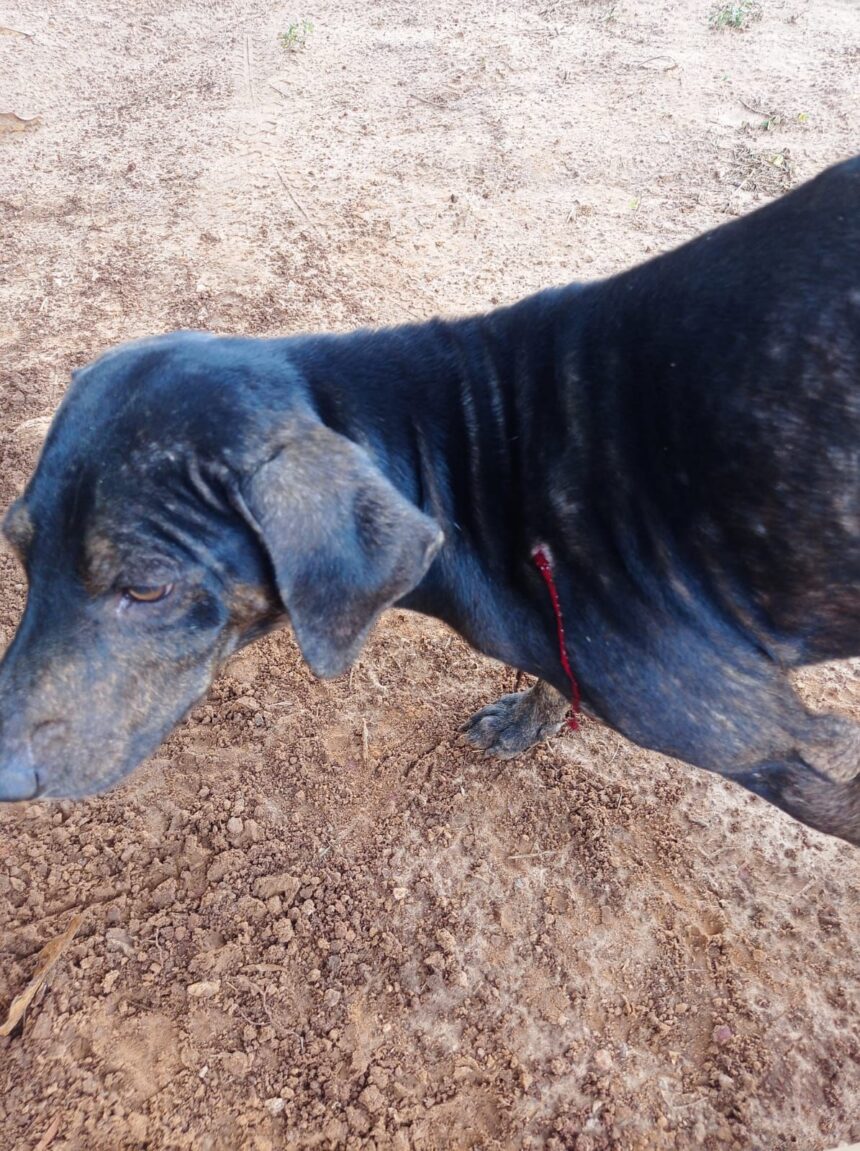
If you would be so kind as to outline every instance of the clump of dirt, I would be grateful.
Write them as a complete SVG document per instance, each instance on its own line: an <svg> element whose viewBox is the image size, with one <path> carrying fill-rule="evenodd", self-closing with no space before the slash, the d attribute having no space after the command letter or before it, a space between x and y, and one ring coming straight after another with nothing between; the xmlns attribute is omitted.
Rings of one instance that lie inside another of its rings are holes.
<svg viewBox="0 0 860 1151"><path fill-rule="evenodd" d="M0 1013L30 982L44 945L85 916L12 1035L0 1039L0 1120L6 1146L72 1151L144 1147L221 1151L293 1148L511 1148L590 1151L738 1147L817 1151L860 1138L859 855L724 782L636 748L592 721L503 766L457 744L457 724L514 683L514 673L477 656L437 624L392 612L348 677L316 683L284 633L236 656L207 699L143 769L107 797L32 805L0 812ZM860 130L851 51L859 30L851 5L768 5L742 35L711 31L706 3L445 3L425 12L402 0L370 6L322 0L305 13L234 1L89 5L63 1L16 17L0 44L8 110L32 126L1 135L0 502L20 492L71 369L118 340L182 325L261 334L389 321L488 306L553 282L608 273L741 212L851 151ZM815 669L801 683L812 705L860 714L856 665ZM26 590L16 559L0 552L0 646L12 637ZM285 53L281 34L310 21L302 46ZM751 136L749 108L781 110Z"/></svg>

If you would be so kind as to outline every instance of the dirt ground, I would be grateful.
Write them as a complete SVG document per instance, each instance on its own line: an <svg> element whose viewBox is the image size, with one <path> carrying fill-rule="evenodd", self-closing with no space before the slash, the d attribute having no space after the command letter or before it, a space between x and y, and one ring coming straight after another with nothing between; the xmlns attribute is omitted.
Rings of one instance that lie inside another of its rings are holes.
<svg viewBox="0 0 860 1151"><path fill-rule="evenodd" d="M82 910L85 921L16 1031L0 1041L0 1144L6 1148L99 1151L103 1149L458 1148L819 1150L860 1139L860 852L801 826L726 782L641 750L592 722L502 767L456 745L457 723L513 684L513 671L478 657L439 625L392 613L349 678L315 683L285 633L235 657L207 700L132 780L104 798L9 808L0 813L0 1015L33 974L39 949ZM19 492L71 370L117 340L183 326L262 334L387 322L485 308L550 284L611 273L756 205L854 151L860 135L860 12L854 0L766 0L746 29L709 28L710 0L436 0L309 0L303 8L250 0L56 0L50 5L0 5L0 504ZM808 673L802 686L814 704L860 714L857 668L844 665ZM22 572L6 552L0 555L0 648L11 638L25 596Z"/></svg>

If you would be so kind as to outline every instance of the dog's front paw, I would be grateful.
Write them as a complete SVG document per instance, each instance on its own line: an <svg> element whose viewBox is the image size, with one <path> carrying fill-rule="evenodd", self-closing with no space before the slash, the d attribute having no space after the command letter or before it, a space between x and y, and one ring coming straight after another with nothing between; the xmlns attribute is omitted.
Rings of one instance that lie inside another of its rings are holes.
<svg viewBox="0 0 860 1151"><path fill-rule="evenodd" d="M460 729L467 740L477 747L503 760L514 758L535 744L558 732L568 708L568 702L554 689L539 681L530 691L505 695L472 716Z"/></svg>

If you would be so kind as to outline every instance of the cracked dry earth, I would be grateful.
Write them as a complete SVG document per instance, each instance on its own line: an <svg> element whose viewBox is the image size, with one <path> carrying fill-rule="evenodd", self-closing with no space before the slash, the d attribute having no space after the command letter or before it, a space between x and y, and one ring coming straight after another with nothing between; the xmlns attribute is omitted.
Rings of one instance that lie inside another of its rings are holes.
<svg viewBox="0 0 860 1151"><path fill-rule="evenodd" d="M80 912L85 919L12 1035L0 1039L0 1145L41 1151L503 1148L818 1151L860 1139L859 852L808 830L728 783L640 750L593 722L502 766L456 744L457 724L514 684L514 672L477 657L439 625L392 612L348 678L314 682L285 633L234 658L208 698L136 776L104 798L6 808L0 815L0 1015L33 977L39 951ZM72 368L118 340L184 325L262 334L386 322L487 307L555 282L607 274L752 207L851 152L860 138L860 14L853 0L766 0L746 30L709 28L710 5L699 0L380 2L316 0L298 8L249 0L58 0L50 5L0 6L0 502L19 492ZM811 670L801 686L813 704L860 714L856 667ZM20 568L0 553L0 646L11 638L26 593Z"/></svg>

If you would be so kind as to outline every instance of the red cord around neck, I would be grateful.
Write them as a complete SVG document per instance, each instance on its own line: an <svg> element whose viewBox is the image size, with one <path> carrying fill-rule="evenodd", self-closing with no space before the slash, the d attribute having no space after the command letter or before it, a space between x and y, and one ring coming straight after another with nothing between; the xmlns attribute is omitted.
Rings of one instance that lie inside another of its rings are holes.
<svg viewBox="0 0 860 1151"><path fill-rule="evenodd" d="M577 714L580 710L580 693L578 684L571 667L567 650L562 612L553 574L551 561L545 548L537 546L532 553L532 557L547 586L556 618L560 657L562 666L571 686L571 701L572 713L567 719L568 726L573 730L578 730L579 726Z"/></svg>

